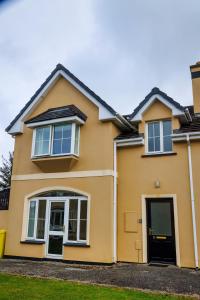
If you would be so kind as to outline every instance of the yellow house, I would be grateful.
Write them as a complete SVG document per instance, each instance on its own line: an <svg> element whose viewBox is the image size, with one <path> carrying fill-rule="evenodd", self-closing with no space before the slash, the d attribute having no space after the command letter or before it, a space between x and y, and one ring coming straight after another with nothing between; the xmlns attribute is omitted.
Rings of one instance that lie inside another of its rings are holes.
<svg viewBox="0 0 200 300"><path fill-rule="evenodd" d="M7 230L5 255L9 257L28 257L36 259L59 259L69 261L104 263L125 262L147 263L154 262L173 264L182 267L200 268L200 186L199 182L200 156L200 64L191 66L194 106L184 107L157 88L154 88L130 115L123 116L119 114L63 66L59 64L7 128L7 132L15 138L14 161L9 206L9 210L0 210L0 228Z"/></svg>

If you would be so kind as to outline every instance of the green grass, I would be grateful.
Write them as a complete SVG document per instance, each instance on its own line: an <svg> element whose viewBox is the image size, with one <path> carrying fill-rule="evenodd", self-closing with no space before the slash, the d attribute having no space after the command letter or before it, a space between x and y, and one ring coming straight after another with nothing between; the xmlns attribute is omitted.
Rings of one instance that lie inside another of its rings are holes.
<svg viewBox="0 0 200 300"><path fill-rule="evenodd" d="M147 293L125 289L104 287L91 285L82 284L74 283L63 281L47 279L42 279L27 277L23 277L10 275L0 274L0 299L10 300L15 299L23 300L24 299L39 299L46 300L44 299L56 300L65 299L69 300L98 299L104 300L102 299L121 299L119 300L128 299L140 300L145 299L163 299L168 300L187 299L184 297L178 297L161 294L155 294Z"/></svg>

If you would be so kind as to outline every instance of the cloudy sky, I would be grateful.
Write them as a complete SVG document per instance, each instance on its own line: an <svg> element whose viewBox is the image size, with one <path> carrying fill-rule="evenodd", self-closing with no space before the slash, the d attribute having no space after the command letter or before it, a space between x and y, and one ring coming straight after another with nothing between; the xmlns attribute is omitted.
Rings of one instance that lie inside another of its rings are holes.
<svg viewBox="0 0 200 300"><path fill-rule="evenodd" d="M194 0L57 0L42 0L38 1L30 0L14 0L0 6L0 154L7 155L8 151L13 149L13 139L4 132L5 128L29 99L49 74L58 62L62 63L115 109L122 114L132 112L133 109L155 85L185 106L192 103L192 96L189 66L200 59L200 36L199 32L200 24L200 0Z"/></svg>

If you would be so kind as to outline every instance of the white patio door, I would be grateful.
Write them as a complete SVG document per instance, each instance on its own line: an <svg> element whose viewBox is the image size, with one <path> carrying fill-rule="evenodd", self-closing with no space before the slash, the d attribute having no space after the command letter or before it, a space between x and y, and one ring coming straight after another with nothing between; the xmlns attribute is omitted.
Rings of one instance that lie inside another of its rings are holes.
<svg viewBox="0 0 200 300"><path fill-rule="evenodd" d="M63 242L65 233L66 223L66 205L67 205L66 201L56 200L51 200L49 203L48 223L47 228L48 226L47 235L47 256L54 257L62 258L63 254Z"/></svg>

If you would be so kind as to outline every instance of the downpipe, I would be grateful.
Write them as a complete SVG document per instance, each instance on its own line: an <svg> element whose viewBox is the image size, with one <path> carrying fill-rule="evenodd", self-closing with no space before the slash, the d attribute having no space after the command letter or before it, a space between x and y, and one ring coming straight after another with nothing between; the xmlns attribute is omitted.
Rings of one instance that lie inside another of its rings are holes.
<svg viewBox="0 0 200 300"><path fill-rule="evenodd" d="M199 268L198 255L197 235L196 222L195 205L194 189L193 178L192 161L191 145L190 140L189 134L186 135L188 150L188 157L189 171L190 187L191 201L192 215L193 233L194 247L195 265L196 269L198 269Z"/></svg>

